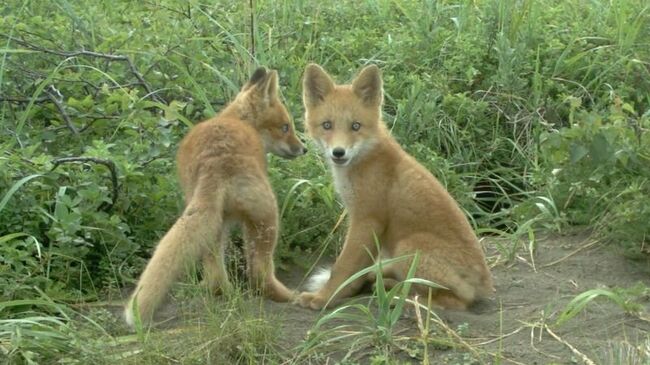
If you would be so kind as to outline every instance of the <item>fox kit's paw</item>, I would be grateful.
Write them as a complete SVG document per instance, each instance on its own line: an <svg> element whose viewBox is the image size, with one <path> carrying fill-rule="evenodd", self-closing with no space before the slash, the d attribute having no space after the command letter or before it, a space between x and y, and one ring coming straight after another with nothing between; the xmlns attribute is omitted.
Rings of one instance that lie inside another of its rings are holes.
<svg viewBox="0 0 650 365"><path fill-rule="evenodd" d="M299 297L299 296L303 293L297 290L291 290L289 296L289 300L288 298L287 302L292 303L296 303Z"/></svg>
<svg viewBox="0 0 650 365"><path fill-rule="evenodd" d="M317 295L317 293L303 292L296 298L296 303L305 308L310 308L314 310L319 310L325 306L326 301Z"/></svg>
<svg viewBox="0 0 650 365"><path fill-rule="evenodd" d="M306 292L302 292L294 298L292 303L298 305L302 307L309 307L309 303L310 303L314 293Z"/></svg>
<svg viewBox="0 0 650 365"><path fill-rule="evenodd" d="M266 285L263 289L263 292L266 297L274 301L279 302L292 302L297 295L295 291L290 290L284 286L280 281L274 280Z"/></svg>
<svg viewBox="0 0 650 365"><path fill-rule="evenodd" d="M211 283L206 280L201 281L201 285L207 289L208 293L214 296L220 296L224 295L227 296L233 293L234 289L233 285L229 282L217 283Z"/></svg>

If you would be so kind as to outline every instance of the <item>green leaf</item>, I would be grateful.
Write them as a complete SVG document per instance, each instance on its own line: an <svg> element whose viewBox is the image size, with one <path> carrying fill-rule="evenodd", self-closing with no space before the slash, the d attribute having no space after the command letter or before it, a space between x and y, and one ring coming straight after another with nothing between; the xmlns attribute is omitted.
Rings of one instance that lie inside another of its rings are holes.
<svg viewBox="0 0 650 365"><path fill-rule="evenodd" d="M594 163L599 164L606 162L613 156L610 150L610 145L607 139L602 133L597 133L594 137L590 145L590 154L592 159Z"/></svg>
<svg viewBox="0 0 650 365"><path fill-rule="evenodd" d="M588 154L589 150L586 148L581 144L576 143L572 143L570 146L570 163L573 164L577 163L579 161L583 158Z"/></svg>

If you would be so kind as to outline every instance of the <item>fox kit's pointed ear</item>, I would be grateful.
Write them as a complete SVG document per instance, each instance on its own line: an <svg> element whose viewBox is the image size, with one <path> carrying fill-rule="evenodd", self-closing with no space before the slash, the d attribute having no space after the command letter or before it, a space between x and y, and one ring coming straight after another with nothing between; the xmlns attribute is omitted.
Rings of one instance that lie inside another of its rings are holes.
<svg viewBox="0 0 650 365"><path fill-rule="evenodd" d="M251 76L248 82L242 87L242 91L248 90L249 89L261 81L265 78L267 74L267 70L263 67L258 67Z"/></svg>
<svg viewBox="0 0 650 365"><path fill-rule="evenodd" d="M366 105L373 106L380 106L383 100L383 89L381 76L379 68L375 65L369 65L362 70L352 83L352 90Z"/></svg>
<svg viewBox="0 0 650 365"><path fill-rule="evenodd" d="M278 96L279 83L278 78L278 74L276 70L272 70L267 73L266 79L259 84L259 88L260 92L263 97L263 99L269 102L273 102Z"/></svg>
<svg viewBox="0 0 650 365"><path fill-rule="evenodd" d="M321 103L324 99L334 88L334 83L325 70L318 65L314 64L309 64L305 71L303 79L303 101L306 106L315 106Z"/></svg>
<svg viewBox="0 0 650 365"><path fill-rule="evenodd" d="M278 75L276 70L267 70L260 66L253 74L250 79L242 89L242 91L247 91L246 95L254 95L255 100L263 100L268 105L273 103L278 96L278 91L279 87L278 82Z"/></svg>

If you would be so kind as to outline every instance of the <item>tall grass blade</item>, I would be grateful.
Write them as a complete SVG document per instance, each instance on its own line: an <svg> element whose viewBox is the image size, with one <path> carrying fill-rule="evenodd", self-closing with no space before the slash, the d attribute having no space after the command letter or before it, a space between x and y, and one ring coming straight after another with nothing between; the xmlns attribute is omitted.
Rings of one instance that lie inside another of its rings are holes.
<svg viewBox="0 0 650 365"><path fill-rule="evenodd" d="M628 308L626 300L620 295L612 291L605 289L593 289L582 293L577 296L567 304L565 310L561 313L556 322L558 326L573 318L578 314L590 303L594 300L600 297L604 297L612 301L624 309Z"/></svg>
<svg viewBox="0 0 650 365"><path fill-rule="evenodd" d="M33 179L43 176L44 175L38 174L34 174L25 177L16 182L5 194L0 202L0 212L2 211L11 197L26 183Z"/></svg>

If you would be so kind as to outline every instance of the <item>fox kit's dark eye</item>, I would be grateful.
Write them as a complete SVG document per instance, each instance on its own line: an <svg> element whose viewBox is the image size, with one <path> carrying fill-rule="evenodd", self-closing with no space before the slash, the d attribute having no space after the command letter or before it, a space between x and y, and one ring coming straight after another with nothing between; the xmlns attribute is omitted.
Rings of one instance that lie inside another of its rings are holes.
<svg viewBox="0 0 650 365"><path fill-rule="evenodd" d="M357 131L361 128L361 124L360 123L355 121L355 122L352 123L351 127L353 131Z"/></svg>
<svg viewBox="0 0 650 365"><path fill-rule="evenodd" d="M332 128L332 124L330 120L323 122L322 125L323 129L328 130L330 130Z"/></svg>
<svg viewBox="0 0 650 365"><path fill-rule="evenodd" d="M284 133L288 133L290 128L289 125L290 124L285 124L280 128L282 128L282 132Z"/></svg>

